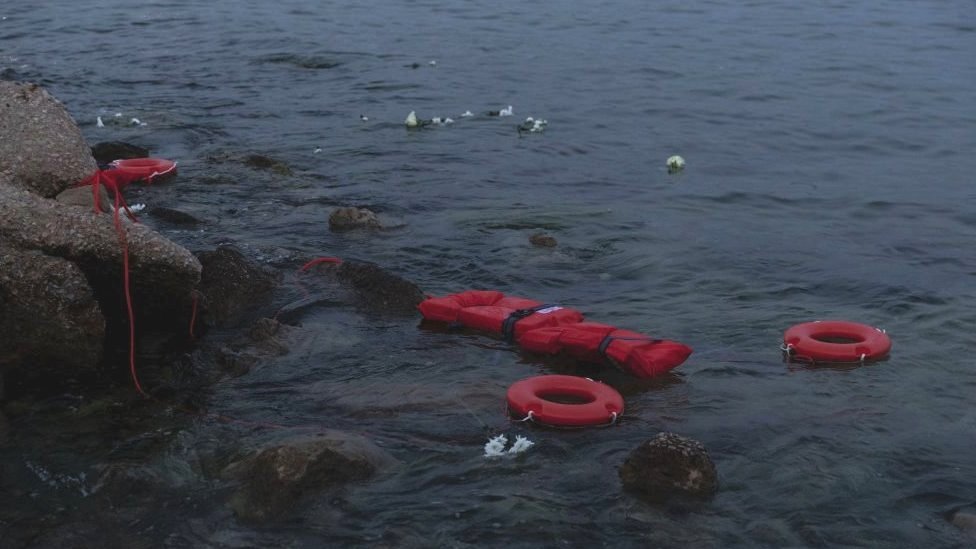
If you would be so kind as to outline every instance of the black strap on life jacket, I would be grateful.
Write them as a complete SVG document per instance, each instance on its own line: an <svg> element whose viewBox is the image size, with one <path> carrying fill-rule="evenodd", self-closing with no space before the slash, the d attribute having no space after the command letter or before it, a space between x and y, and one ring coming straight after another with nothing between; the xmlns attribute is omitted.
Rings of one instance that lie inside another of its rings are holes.
<svg viewBox="0 0 976 549"><path fill-rule="evenodd" d="M661 339L654 339L647 337L616 337L611 334L614 332L610 332L601 340L597 350L602 357L610 363L619 368L615 361L611 357L607 355L607 350L611 343L616 340L627 341L637 341L649 343L656 343L662 341Z"/></svg>
<svg viewBox="0 0 976 549"><path fill-rule="evenodd" d="M510 343L514 342L515 325L518 321L544 309L554 307L554 305L548 304L544 304L531 308L526 308L513 311L502 323L502 334L506 341Z"/></svg>

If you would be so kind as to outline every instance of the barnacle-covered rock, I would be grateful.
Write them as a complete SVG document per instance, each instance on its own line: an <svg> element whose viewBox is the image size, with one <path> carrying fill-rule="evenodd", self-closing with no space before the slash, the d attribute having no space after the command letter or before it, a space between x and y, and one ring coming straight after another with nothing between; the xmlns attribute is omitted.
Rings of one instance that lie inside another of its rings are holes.
<svg viewBox="0 0 976 549"><path fill-rule="evenodd" d="M700 498L708 497L717 490L718 481L716 469L703 444L692 439L668 432L664 432L643 443L629 455L620 469L619 474L625 488L651 500L662 502L677 496Z"/></svg>

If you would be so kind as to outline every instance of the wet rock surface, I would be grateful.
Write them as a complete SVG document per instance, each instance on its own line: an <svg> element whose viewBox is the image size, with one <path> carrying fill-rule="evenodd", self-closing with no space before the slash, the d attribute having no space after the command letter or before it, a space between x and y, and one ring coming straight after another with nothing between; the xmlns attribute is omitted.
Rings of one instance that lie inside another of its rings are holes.
<svg viewBox="0 0 976 549"><path fill-rule="evenodd" d="M239 250L231 246L221 246L217 250L198 253L202 269L200 290L205 297L204 302L208 316L218 325L229 325L241 320L245 313L268 301L277 280L277 275L265 269L247 257Z"/></svg>
<svg viewBox="0 0 976 549"><path fill-rule="evenodd" d="M548 248L557 246L557 240L550 235L543 233L537 233L530 236L529 240L532 245L538 247L544 247Z"/></svg>
<svg viewBox="0 0 976 549"><path fill-rule="evenodd" d="M336 268L336 276L339 281L352 289L358 298L358 306L390 312L416 314L418 304L426 298L423 291L415 284L386 270L375 264L364 262L350 262L346 261Z"/></svg>
<svg viewBox="0 0 976 549"><path fill-rule="evenodd" d="M104 165L116 160L122 159L145 158L149 157L150 150L139 146L119 141L112 141L108 142L101 142L91 147L91 152L96 161L100 165Z"/></svg>
<svg viewBox="0 0 976 549"><path fill-rule="evenodd" d="M395 460L365 438L352 434L332 430L312 435L302 435L261 448L249 456L228 466L221 476L238 482L238 488L228 503L238 517L248 522L264 522L285 515L299 504L303 496L321 492L340 485L369 478L378 471L393 464Z"/></svg>
<svg viewBox="0 0 976 549"><path fill-rule="evenodd" d="M955 511L949 515L948 519L951 524L972 537L976 538L976 509L970 508L968 509Z"/></svg>
<svg viewBox="0 0 976 549"><path fill-rule="evenodd" d="M716 469L703 444L695 440L672 433L664 432L643 443L629 454L619 472L624 488L652 501L659 502L669 501L675 498L707 498L717 490L718 482Z"/></svg>
<svg viewBox="0 0 976 549"><path fill-rule="evenodd" d="M285 176L292 175L292 171L288 165L281 161L265 155L252 153L245 156L242 162L247 166L255 169L271 171L276 174Z"/></svg>
<svg viewBox="0 0 976 549"><path fill-rule="evenodd" d="M348 231L358 229L380 229L382 226L376 214L369 209L350 207L343 207L335 210L330 214L328 222L330 230L334 232Z"/></svg>
<svg viewBox="0 0 976 549"><path fill-rule="evenodd" d="M71 185L80 181L95 171L97 166L88 146L75 122L62 104L37 84L0 81L0 172L6 176L12 184L45 197L53 197Z"/></svg>
<svg viewBox="0 0 976 549"><path fill-rule="evenodd" d="M158 206L153 206L148 210L149 215L154 219L162 221L173 225L186 226L196 226L203 222L199 219L192 215L176 209Z"/></svg>

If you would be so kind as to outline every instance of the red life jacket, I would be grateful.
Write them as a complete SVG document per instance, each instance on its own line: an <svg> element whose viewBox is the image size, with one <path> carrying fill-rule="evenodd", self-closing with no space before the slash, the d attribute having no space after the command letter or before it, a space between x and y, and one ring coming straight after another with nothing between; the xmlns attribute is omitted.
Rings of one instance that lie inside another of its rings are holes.
<svg viewBox="0 0 976 549"><path fill-rule="evenodd" d="M643 379L663 374L684 362L692 352L691 348L681 343L669 340L654 339L642 334L599 323L583 322L564 326L540 328L524 333L518 340L519 345L526 350L549 354L556 354L563 352L581 360L600 363L608 362L623 371Z"/></svg>
<svg viewBox="0 0 976 549"><path fill-rule="evenodd" d="M537 329L581 322L584 316L574 309L553 305L547 305L537 301L518 297L506 297L502 292L472 290L437 298L428 298L418 306L425 319L462 324L466 327L500 334L510 341L516 341L526 332Z"/></svg>

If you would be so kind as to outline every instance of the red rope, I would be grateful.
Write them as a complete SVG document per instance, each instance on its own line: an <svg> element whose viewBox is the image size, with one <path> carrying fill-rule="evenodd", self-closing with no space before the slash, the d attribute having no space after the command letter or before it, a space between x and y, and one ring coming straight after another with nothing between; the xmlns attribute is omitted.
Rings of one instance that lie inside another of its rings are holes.
<svg viewBox="0 0 976 549"><path fill-rule="evenodd" d="M129 254L128 246L124 228L123 229L118 206L120 193L116 189L116 206L114 209L114 222L119 238L120 244L122 249L123 267L123 286L129 323L129 362L131 378L136 389L143 397L150 398L150 395L144 391L139 381L135 363L135 325L130 286L130 277Z"/></svg>
<svg viewBox="0 0 976 549"><path fill-rule="evenodd" d="M312 260L303 265L300 269L300 271L305 271L309 269L314 266L325 263L337 264L337 265L342 263L342 259L337 257L321 257Z"/></svg>
<svg viewBox="0 0 976 549"><path fill-rule="evenodd" d="M195 290L191 292L192 302L192 306L190 322L189 327L189 337L191 341L195 339L194 328L197 315L198 307L199 293Z"/></svg>

